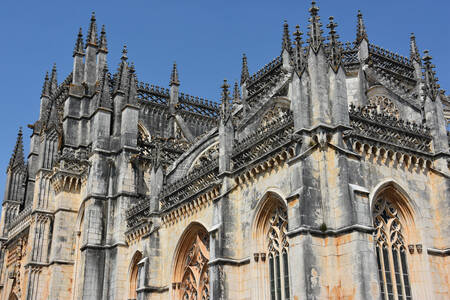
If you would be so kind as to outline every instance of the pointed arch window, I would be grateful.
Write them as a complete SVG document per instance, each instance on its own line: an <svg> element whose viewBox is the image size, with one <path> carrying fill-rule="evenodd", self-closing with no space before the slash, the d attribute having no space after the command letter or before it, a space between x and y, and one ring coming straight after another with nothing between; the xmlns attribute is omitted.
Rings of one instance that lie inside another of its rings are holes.
<svg viewBox="0 0 450 300"><path fill-rule="evenodd" d="M270 300L286 300L290 299L289 268L288 253L289 249L289 245L286 234L287 232L287 214L285 209L279 206L273 210L272 215L269 220L268 245L267 244L268 256L268 260L270 283Z"/></svg>
<svg viewBox="0 0 450 300"><path fill-rule="evenodd" d="M187 254L184 264L183 275L181 283L181 299L186 300L209 300L209 277L208 273L209 251L209 235L206 231L197 233L193 242Z"/></svg>
<svg viewBox="0 0 450 300"><path fill-rule="evenodd" d="M397 209L388 198L383 197L379 197L374 204L373 222L376 229L376 248L378 271L380 282L380 291L382 299L389 300L391 299L408 300L412 299L406 257L406 248L402 228L401 220Z"/></svg>

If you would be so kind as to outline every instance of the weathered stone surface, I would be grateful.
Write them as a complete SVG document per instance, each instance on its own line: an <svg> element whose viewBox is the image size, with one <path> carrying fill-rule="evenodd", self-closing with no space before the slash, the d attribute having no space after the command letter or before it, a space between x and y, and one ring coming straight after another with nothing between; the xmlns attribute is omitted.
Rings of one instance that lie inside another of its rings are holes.
<svg viewBox="0 0 450 300"><path fill-rule="evenodd" d="M222 87L221 105L183 93L176 64L172 68L169 89L136 81L134 65L129 64L125 46L118 71L111 76L106 68L107 43L104 27L98 41L96 19L92 16L85 50L80 31L75 44L73 72L58 86L54 67L51 79L46 76L42 93L39 120L33 124L28 161L24 159L21 130L9 166L0 225L0 299L274 299L383 299L388 289L397 296L408 295L415 299L449 299L450 196L449 143L446 128L450 101L439 89L429 54L421 60L414 37L411 38L411 58L406 58L371 44L360 12L358 17L356 42L342 45L336 33L336 23L330 18L328 43L324 39L317 6L312 2L308 42L303 44L298 27L295 33L295 45L291 46L288 25L284 25L281 54L252 76L248 72L247 59L244 54L240 91L236 84L232 100L226 81Z"/></svg>

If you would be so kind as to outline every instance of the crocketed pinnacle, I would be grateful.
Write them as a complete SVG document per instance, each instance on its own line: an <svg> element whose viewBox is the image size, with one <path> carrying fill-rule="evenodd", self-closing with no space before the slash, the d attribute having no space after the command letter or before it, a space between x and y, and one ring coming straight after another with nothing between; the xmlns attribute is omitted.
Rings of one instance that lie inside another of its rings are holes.
<svg viewBox="0 0 450 300"><path fill-rule="evenodd" d="M22 129L20 126L19 131L17 137L16 143L10 160L8 168L11 169L19 165L23 165L24 163L24 157L23 140L23 136Z"/></svg>
<svg viewBox="0 0 450 300"><path fill-rule="evenodd" d="M337 23L334 22L334 17L330 16L329 19L329 23L326 28L329 28L329 38L328 36L329 44L329 59L330 65L336 73L341 63L342 54L341 49L341 44L338 40L339 36L336 32Z"/></svg>
<svg viewBox="0 0 450 300"><path fill-rule="evenodd" d="M240 84L242 85L243 84L249 79L249 74L247 62L247 58L244 52L242 59L242 65L241 76L241 80Z"/></svg>
<svg viewBox="0 0 450 300"><path fill-rule="evenodd" d="M296 31L294 32L295 40L294 62L295 67L297 71L301 74L303 71L305 67L306 62L305 61L302 42L302 34L303 34L300 30L300 28L298 24L296 27Z"/></svg>
<svg viewBox="0 0 450 300"><path fill-rule="evenodd" d="M410 40L410 59L413 60L418 61L416 62L421 63L420 54L417 46L416 39L414 33L411 33Z"/></svg>
<svg viewBox="0 0 450 300"><path fill-rule="evenodd" d="M170 86L174 85L179 86L180 84L178 75L177 66L176 62L174 62L171 74L170 85Z"/></svg>
<svg viewBox="0 0 450 300"><path fill-rule="evenodd" d="M110 94L110 79L107 66L106 63L102 71L102 75L100 79L99 92L98 107L108 108L112 108L112 106Z"/></svg>
<svg viewBox="0 0 450 300"><path fill-rule="evenodd" d="M361 43L362 40L364 40L368 41L368 38L363 19L363 16L360 10L358 10L357 19L357 26L356 41L358 44Z"/></svg>
<svg viewBox="0 0 450 300"><path fill-rule="evenodd" d="M50 95L50 85L48 71L47 71L45 75L44 83L43 86L42 90L41 97L49 97Z"/></svg>
<svg viewBox="0 0 450 300"><path fill-rule="evenodd" d="M282 47L282 51L285 50L289 51L288 52L288 53L292 53L292 46L290 38L289 30L288 25L286 19L284 22L283 28Z"/></svg>
<svg viewBox="0 0 450 300"><path fill-rule="evenodd" d="M323 35L322 37L323 31L321 28L322 24L320 21L320 17L318 15L319 8L316 6L316 2L312 0L312 5L310 9L309 10L311 16L309 19L310 23L308 26L309 30L308 35L309 37L308 42L313 51L317 53L324 40L324 39Z"/></svg>
<svg viewBox="0 0 450 300"><path fill-rule="evenodd" d="M435 75L437 74L434 70L435 66L431 62L432 58L428 50L424 50L424 58L423 56L424 65L423 70L424 68L424 78L425 80L423 89L425 93L425 96L429 96L430 97L432 101L434 101L439 93L439 89L440 87L438 83L438 79Z"/></svg>
<svg viewBox="0 0 450 300"><path fill-rule="evenodd" d="M99 51L108 52L107 43L105 27L105 25L102 25L102 27L100 37L99 47Z"/></svg>
<svg viewBox="0 0 450 300"><path fill-rule="evenodd" d="M116 75L114 89L114 93L120 91L123 93L127 90L128 82L128 76L127 49L126 45L124 45L122 53L121 61L119 65L118 71Z"/></svg>
<svg viewBox="0 0 450 300"><path fill-rule="evenodd" d="M84 48L83 41L82 28L80 27L79 31L75 45L74 49L73 56L80 55L80 56L84 56Z"/></svg>
<svg viewBox="0 0 450 300"><path fill-rule="evenodd" d="M221 117L223 120L227 119L230 114L231 108L229 90L229 86L226 79L224 79L224 82L222 86L221 85L222 90L221 101Z"/></svg>
<svg viewBox="0 0 450 300"><path fill-rule="evenodd" d="M127 47L125 44L123 47L121 59L122 61L126 61L128 59L127 54Z"/></svg>
<svg viewBox="0 0 450 300"><path fill-rule="evenodd" d="M57 80L57 74L56 63L53 64L53 66L50 81L50 95L52 95L56 90L58 85Z"/></svg>
<svg viewBox="0 0 450 300"><path fill-rule="evenodd" d="M240 104L240 95L239 86L237 81L236 80L234 84L233 97L233 103L236 104Z"/></svg>
<svg viewBox="0 0 450 300"><path fill-rule="evenodd" d="M136 100L137 90L137 83L136 79L135 70L134 64L131 64L129 70L128 86L127 99L127 103L130 104L134 105L137 104L137 98Z"/></svg>
<svg viewBox="0 0 450 300"><path fill-rule="evenodd" d="M97 27L96 22L95 13L93 12L91 17L89 29L86 44L86 48L88 45L97 46L98 39L97 36Z"/></svg>

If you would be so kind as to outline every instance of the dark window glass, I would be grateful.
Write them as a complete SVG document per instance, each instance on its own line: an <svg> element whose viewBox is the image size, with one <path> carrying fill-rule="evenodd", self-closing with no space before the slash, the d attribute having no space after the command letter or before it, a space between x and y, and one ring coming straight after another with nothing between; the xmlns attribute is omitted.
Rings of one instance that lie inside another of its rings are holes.
<svg viewBox="0 0 450 300"><path fill-rule="evenodd" d="M271 300L276 300L275 291L275 283L274 266L273 257L271 253L269 256L269 268L270 282L270 286Z"/></svg>
<svg viewBox="0 0 450 300"><path fill-rule="evenodd" d="M283 258L284 276L284 283L285 295L285 299L288 300L290 299L290 294L289 277L289 273L288 260L288 256L286 250L284 250L283 253Z"/></svg>

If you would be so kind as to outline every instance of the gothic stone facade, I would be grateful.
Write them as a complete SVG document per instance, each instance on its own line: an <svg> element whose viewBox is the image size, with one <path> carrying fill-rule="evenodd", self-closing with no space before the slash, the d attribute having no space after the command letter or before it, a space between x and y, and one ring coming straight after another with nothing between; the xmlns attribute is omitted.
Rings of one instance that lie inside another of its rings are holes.
<svg viewBox="0 0 450 300"><path fill-rule="evenodd" d="M61 83L57 82L55 67L44 83L39 118L32 126L30 151L25 162L21 131L7 171L7 181L1 219L0 299L274 299L450 299L450 219L449 142L446 129L447 97L439 88L428 51L421 57L413 35L409 59L369 43L361 13L357 19L357 35L353 43L340 44L334 20L329 18L326 43L316 4L312 3L308 39L304 44L298 27L291 38L287 23L283 27L281 54L253 75L248 72L247 59L244 55L240 82L231 94L227 82L222 85L221 104L181 93L177 68L174 64L168 89L139 82L133 65L129 64L125 48L116 74L108 72L106 35L103 27L98 38L96 20L92 17L86 41L79 32L73 55L73 72Z"/></svg>

